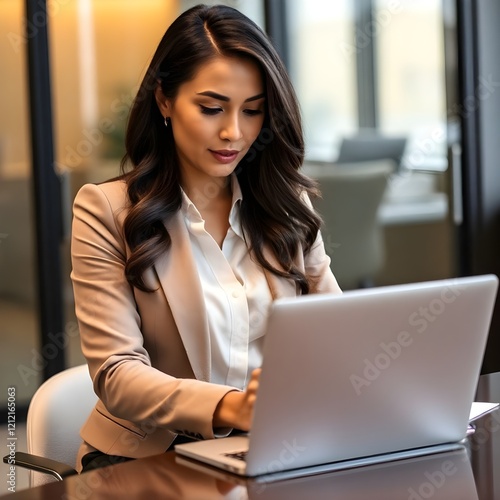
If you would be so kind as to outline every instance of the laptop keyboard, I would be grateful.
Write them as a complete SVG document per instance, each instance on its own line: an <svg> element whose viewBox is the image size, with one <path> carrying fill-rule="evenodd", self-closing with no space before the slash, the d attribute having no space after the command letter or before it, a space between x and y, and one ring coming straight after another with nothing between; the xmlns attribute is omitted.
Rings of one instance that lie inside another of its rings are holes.
<svg viewBox="0 0 500 500"><path fill-rule="evenodd" d="M248 452L248 450L245 450L245 451L230 453L224 453L224 456L244 461L246 461L246 457Z"/></svg>

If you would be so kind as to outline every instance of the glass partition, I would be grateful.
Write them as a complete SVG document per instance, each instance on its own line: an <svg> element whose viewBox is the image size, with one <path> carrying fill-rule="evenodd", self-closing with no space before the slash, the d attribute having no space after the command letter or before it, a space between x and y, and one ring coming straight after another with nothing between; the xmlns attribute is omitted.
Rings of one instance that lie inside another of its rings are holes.
<svg viewBox="0 0 500 500"><path fill-rule="evenodd" d="M26 40L23 21L24 5L23 1L0 1L0 57L3 77L0 81L0 108L2 112L0 123L0 334L1 341L0 358L0 403L3 415L7 409L8 387L16 387L16 406L21 417L21 409L26 406L41 380L43 367L38 345L38 326L35 246L33 208L32 176L31 171L28 97L26 64Z"/></svg>
<svg viewBox="0 0 500 500"><path fill-rule="evenodd" d="M450 217L451 176L448 172L444 20L442 1L436 0L414 1L364 0L330 2L326 0L292 0L288 2L290 71L302 107L306 137L306 173L314 173L326 198L317 203L324 218L323 235L334 273L342 277L343 288L411 282L450 277L455 274L456 258L453 223ZM379 197L380 182L385 182L384 194ZM361 268L365 269L363 277L358 276Z"/></svg>
<svg viewBox="0 0 500 500"><path fill-rule="evenodd" d="M2 64L2 77L0 81L0 107L2 114L0 121L0 354L0 395L1 421L0 434L3 439L4 456L12 450L26 451L25 414L31 398L43 379L44 361L41 354L39 338L40 333L37 295L35 221L33 210L33 184L30 148L27 60L26 54L27 40L25 35L24 4L23 0L9 0L0 2L0 60ZM9 465L0 463L0 471L4 480L0 489L0 494L7 494L12 477ZM26 488L28 484L28 472L17 468L15 475L16 490Z"/></svg>

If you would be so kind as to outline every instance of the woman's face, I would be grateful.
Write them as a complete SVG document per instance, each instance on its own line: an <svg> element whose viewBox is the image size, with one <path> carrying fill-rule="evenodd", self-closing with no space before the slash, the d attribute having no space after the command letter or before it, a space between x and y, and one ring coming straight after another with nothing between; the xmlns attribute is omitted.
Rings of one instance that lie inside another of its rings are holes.
<svg viewBox="0 0 500 500"><path fill-rule="evenodd" d="M156 94L162 116L169 117L181 170L181 182L184 188L200 187L200 183L216 178L226 177L232 173L258 136L263 125L265 110L264 83L258 66L251 60L236 58L217 57L202 65L193 79L181 85L175 98L171 99L162 98L161 92Z"/></svg>

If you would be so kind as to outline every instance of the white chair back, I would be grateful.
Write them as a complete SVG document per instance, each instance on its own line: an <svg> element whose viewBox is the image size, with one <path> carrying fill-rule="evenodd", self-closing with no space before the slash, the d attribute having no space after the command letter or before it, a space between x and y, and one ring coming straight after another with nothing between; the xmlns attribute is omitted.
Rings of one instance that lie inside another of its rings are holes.
<svg viewBox="0 0 500 500"><path fill-rule="evenodd" d="M89 374L87 365L81 365L60 372L43 383L35 393L30 403L27 418L27 448L29 453L59 461L75 467L77 453L82 440L79 435L80 429L90 413L97 400ZM30 486L36 486L56 480L49 475L30 471Z"/></svg>

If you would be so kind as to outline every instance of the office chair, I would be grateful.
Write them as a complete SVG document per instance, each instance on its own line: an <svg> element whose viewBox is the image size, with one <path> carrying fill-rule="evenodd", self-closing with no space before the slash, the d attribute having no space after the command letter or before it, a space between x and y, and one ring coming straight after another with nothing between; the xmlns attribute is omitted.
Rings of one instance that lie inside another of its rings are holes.
<svg viewBox="0 0 500 500"><path fill-rule="evenodd" d="M88 371L87 365L80 365L60 372L43 383L35 393L29 405L27 419L27 443L28 453L16 451L16 466L30 469L30 486L36 486L72 475L77 474L74 468L76 457L81 441L79 434L80 429L97 400ZM7 464L9 456L5 456L2 460Z"/></svg>
<svg viewBox="0 0 500 500"><path fill-rule="evenodd" d="M385 257L385 248L382 229L378 220L377 213L387 186L389 177L395 171L396 165L390 160L341 164L306 165L303 172L318 181L322 197L313 200L313 205L323 218L324 223L322 233L326 250L331 258L331 267L342 289L350 289L371 286L375 276L382 268Z"/></svg>
<svg viewBox="0 0 500 500"><path fill-rule="evenodd" d="M353 136L343 138L340 147L338 157L335 163L339 164L363 162L367 161L392 160L397 171L400 167L402 158L405 152L407 138L402 136L398 137L390 137L381 135L373 131L365 131Z"/></svg>

